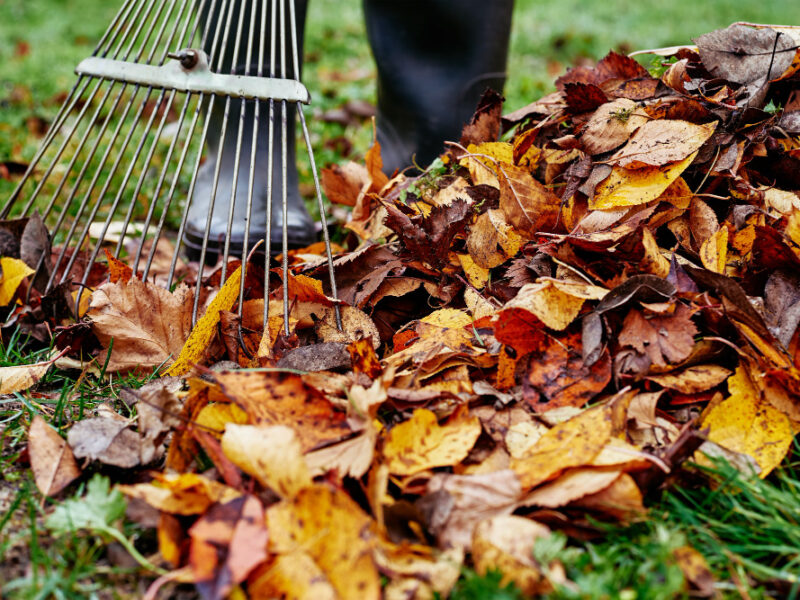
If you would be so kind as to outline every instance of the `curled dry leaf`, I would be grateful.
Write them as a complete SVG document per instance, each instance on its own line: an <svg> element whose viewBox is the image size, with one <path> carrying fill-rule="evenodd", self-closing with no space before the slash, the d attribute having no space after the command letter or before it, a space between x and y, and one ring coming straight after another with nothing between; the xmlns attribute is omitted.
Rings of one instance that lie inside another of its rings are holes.
<svg viewBox="0 0 800 600"><path fill-rule="evenodd" d="M0 394L11 394L17 392L21 392L28 389L37 383L47 372L53 363L49 361L28 365L24 365L4 367L0 367Z"/></svg>
<svg viewBox="0 0 800 600"><path fill-rule="evenodd" d="M620 98L602 105L593 113L582 132L580 139L583 149L590 154L595 155L611 151L628 141L632 133L649 119L647 115L634 101L625 98Z"/></svg>
<svg viewBox="0 0 800 600"><path fill-rule="evenodd" d="M37 414L31 424L28 434L28 450L35 482L39 490L46 496L53 496L57 494L79 476L81 472L70 448L64 439Z"/></svg>
<svg viewBox="0 0 800 600"><path fill-rule="evenodd" d="M467 241L467 248L474 263L480 267L490 269L504 263L507 259L516 255L521 247L522 239L518 233L506 222L503 212L496 209L490 209L480 215L470 228L470 232Z"/></svg>
<svg viewBox="0 0 800 600"><path fill-rule="evenodd" d="M646 376L648 380L656 382L666 388L672 389L687 394L693 394L706 391L718 385L724 381L731 375L731 371L718 365L710 364L689 367L677 372Z"/></svg>
<svg viewBox="0 0 800 600"><path fill-rule="evenodd" d="M576 468L568 471L555 480L539 487L524 497L520 502L523 506L538 506L550 508L565 506L585 496L596 493L610 486L622 473L618 470L610 470L590 468Z"/></svg>
<svg viewBox="0 0 800 600"><path fill-rule="evenodd" d="M148 370L174 360L178 357L191 330L192 295L188 287L180 286L172 293L160 286L132 278L128 283L108 283L93 292L87 315L91 321L93 331L107 353L113 338L113 348L106 370L111 372L144 369Z"/></svg>

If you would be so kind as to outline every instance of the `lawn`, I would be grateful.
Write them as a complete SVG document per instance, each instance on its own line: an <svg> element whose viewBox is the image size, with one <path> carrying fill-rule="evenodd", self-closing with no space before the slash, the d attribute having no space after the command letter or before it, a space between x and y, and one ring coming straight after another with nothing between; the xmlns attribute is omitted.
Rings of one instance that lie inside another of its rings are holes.
<svg viewBox="0 0 800 600"><path fill-rule="evenodd" d="M722 462L710 473L719 483L711 493L706 484L681 488L648 499L650 518L626 527L609 528L601 539L577 540L558 534L536 548L536 557L543 565L558 559L575 587L556 590L554 598L592 598L661 599L687 597L684 577L674 560L674 552L689 543L704 555L716 578L716 597L800 598L800 537L800 481L797 443L793 452L767 480L750 479ZM120 386L141 387L148 378L106 379L51 371L39 386L48 393L0 397L0 579L0 596L14 598L140 597L146 585L120 544L97 528L64 530L46 524L45 515L59 502L42 499L25 464L26 433L34 415L41 414L58 430L90 413L103 401L126 413L119 395ZM736 21L800 24L800 2L784 1L745 3L731 0L654 2L564 0L550 3L517 0L511 48L506 111L517 109L554 89L553 80L571 66L602 57L610 49L625 51L687 43L693 37ZM95 0L0 0L0 163L13 171L31 159L46 123L56 114L62 93L72 86L74 66L89 53L118 6ZM306 47L306 82L314 99L309 114L318 164L361 158L371 143L372 127L367 119L346 126L325 120L326 113L352 100L374 101L374 72L364 34L360 3L354 0L312 0ZM466 570L451 597L461 600L522 597L517 589L500 586L498 576L479 577ZM49 349L22 354L19 335L5 332L0 347L0 367L44 360ZM155 552L156 535L114 515L118 534L145 553ZM15 183L0 173L0 206ZM68 490L66 496L85 497L88 477ZM98 477L87 487L101 491L107 480ZM307 163L300 170L306 187L311 180Z"/></svg>

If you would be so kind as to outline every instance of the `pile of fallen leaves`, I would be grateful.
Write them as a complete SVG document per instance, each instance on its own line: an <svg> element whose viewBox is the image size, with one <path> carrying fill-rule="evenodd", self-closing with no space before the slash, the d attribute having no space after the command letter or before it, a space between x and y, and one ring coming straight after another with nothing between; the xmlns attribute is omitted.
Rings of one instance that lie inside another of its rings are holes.
<svg viewBox="0 0 800 600"><path fill-rule="evenodd" d="M201 299L184 283L172 291L138 277L110 256L79 322L70 325L62 315L77 291L61 289L62 299L39 295L21 252L3 258L2 304L19 298L11 325L57 329L58 358L3 377L3 392L29 387L51 365L82 366L108 373L159 369L164 376L121 397L137 416L126 420L108 405L70 427L66 442L39 418L31 424L28 453L37 484L46 495L58 494L92 461L127 469L122 490L158 528L160 561L172 569L153 584L150 597L167 581L194 582L204 597L219 598L243 590L252 598L428 598L449 593L466 563L481 573L496 569L530 595L569 584L559 563L537 564L531 548L554 528L589 537L598 521L626 522L646 515L643 498L679 477L682 462L722 455L742 470L764 477L784 459L800 426L800 76L799 30L738 25L699 37L695 46L662 50L663 75L654 77L633 59L612 52L593 68L574 68L556 82L558 91L501 119L501 98L488 93L459 141L420 176L384 175L377 143L365 161L324 170L324 188L331 201L352 207L347 237L334 260L339 299L333 299L320 246L290 253L288 336L278 269L264 299L264 271L255 262L246 268L244 304L237 306L242 266L231 262L224 286L217 271L205 280ZM703 559L689 547L674 555L697 594L713 593ZM28 223L4 223L3 232L24 231ZM197 301L202 316L192 328L191 311Z"/></svg>

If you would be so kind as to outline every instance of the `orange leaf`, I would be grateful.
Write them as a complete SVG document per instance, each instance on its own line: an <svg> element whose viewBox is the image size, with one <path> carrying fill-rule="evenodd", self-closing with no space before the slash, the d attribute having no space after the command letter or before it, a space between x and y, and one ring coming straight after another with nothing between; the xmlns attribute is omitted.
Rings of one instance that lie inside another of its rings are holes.
<svg viewBox="0 0 800 600"><path fill-rule="evenodd" d="M104 248L104 250L108 263L109 280L113 283L121 282L126 283L130 280L133 275L132 269L127 265L110 254L109 250Z"/></svg>
<svg viewBox="0 0 800 600"><path fill-rule="evenodd" d="M350 355L352 364L353 371L357 373L362 373L371 379L378 378L382 372L382 368L370 338L364 338L348 344L347 349Z"/></svg>

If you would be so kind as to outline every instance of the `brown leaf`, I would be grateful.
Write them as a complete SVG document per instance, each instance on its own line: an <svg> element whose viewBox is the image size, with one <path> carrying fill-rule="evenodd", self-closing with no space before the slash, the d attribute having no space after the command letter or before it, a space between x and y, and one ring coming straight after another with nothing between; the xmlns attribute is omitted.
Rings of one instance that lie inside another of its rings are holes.
<svg viewBox="0 0 800 600"><path fill-rule="evenodd" d="M698 332L696 327L691 320L692 310L683 304L679 304L672 315L646 315L641 311L632 309L625 318L618 340L621 345L633 347L639 352L648 356L652 364L663 366L669 363L678 363L687 357L694 346L694 337Z"/></svg>
<svg viewBox="0 0 800 600"><path fill-rule="evenodd" d="M506 164L502 164L498 169L501 188L500 209L505 215L508 222L519 232L528 238L532 238L535 233L542 231L551 231L555 226L561 201L559 197L536 180L532 176L527 169Z"/></svg>
<svg viewBox="0 0 800 600"><path fill-rule="evenodd" d="M39 490L46 496L53 496L57 494L79 476L81 472L70 448L64 439L37 414L31 424L28 435L28 451L30 455L31 470L33 471L35 482Z"/></svg>
<svg viewBox="0 0 800 600"><path fill-rule="evenodd" d="M661 119L647 121L635 132L626 145L610 158L613 164L630 169L636 169L644 167L658 167L673 162L682 161L700 149L715 131L716 124L699 125L686 121Z"/></svg>
<svg viewBox="0 0 800 600"><path fill-rule="evenodd" d="M491 88L487 88L480 99L477 109L470 121L463 129L460 141L461 145L466 147L470 144L477 144L496 141L499 137L501 129L501 121L503 97Z"/></svg>
<svg viewBox="0 0 800 600"><path fill-rule="evenodd" d="M500 265L509 258L515 256L519 251L522 241L520 235L507 223L503 212L496 209L489 209L478 217L471 227L467 242L468 251L475 264L487 269L493 268Z"/></svg>
<svg viewBox="0 0 800 600"><path fill-rule="evenodd" d="M538 506L550 508L565 506L585 496L596 493L610 486L622 473L618 470L610 470L590 468L579 468L568 471L555 480L539 487L521 499L521 506Z"/></svg>
<svg viewBox="0 0 800 600"><path fill-rule="evenodd" d="M475 527L479 522L497 515L509 514L516 508L516 502L521 494L520 482L513 471L507 469L497 472L475 475L462 475L436 474L428 483L426 496L422 497L417 504L427 515L431 531L436 535L440 548L461 547L469 552Z"/></svg>
<svg viewBox="0 0 800 600"><path fill-rule="evenodd" d="M745 85L745 97L741 100L746 100L755 95L767 81L779 78L791 65L795 55L796 44L791 37L768 28L756 29L738 24L734 24L725 29L721 29L702 35L695 40L704 66L715 76Z"/></svg>
<svg viewBox="0 0 800 600"><path fill-rule="evenodd" d="M538 351L534 351L529 358L527 371L523 379L523 395L538 413L565 406L581 407L603 390L610 381L612 373L610 358L606 352L592 366L587 366L583 360L581 334L576 332L560 338L548 337L544 346Z"/></svg>
<svg viewBox="0 0 800 600"><path fill-rule="evenodd" d="M117 415L113 417L108 414L103 416L83 420L76 423L70 428L67 439L76 457L81 458L87 458L122 468L131 468L142 463L141 453L143 446L140 436L130 428L127 420Z"/></svg>
<svg viewBox="0 0 800 600"><path fill-rule="evenodd" d="M172 293L160 286L133 279L127 283L109 283L102 286L92 294L88 315L91 320L93 331L107 352L113 337L113 349L107 367L107 372L148 369L173 361L178 357L191 330L192 295L188 287L180 286Z"/></svg>
<svg viewBox="0 0 800 600"><path fill-rule="evenodd" d="M593 155L608 152L627 142L633 132L647 121L647 116L632 100L624 99L618 99L601 106L593 113L582 132L580 140L585 151Z"/></svg>

